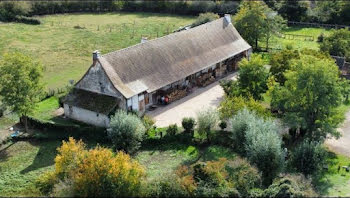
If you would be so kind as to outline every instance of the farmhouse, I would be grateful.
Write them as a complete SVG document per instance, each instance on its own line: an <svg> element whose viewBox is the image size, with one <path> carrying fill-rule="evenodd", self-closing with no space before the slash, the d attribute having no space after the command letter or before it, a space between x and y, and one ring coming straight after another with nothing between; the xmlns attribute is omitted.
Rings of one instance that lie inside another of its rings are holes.
<svg viewBox="0 0 350 198"><path fill-rule="evenodd" d="M252 48L239 34L231 22L231 18L228 14L221 18L211 22L149 41L143 39L141 43L130 47L102 55L96 50L93 54L93 63L81 80L77 82L70 94L68 94L64 103L65 116L80 121L98 126L108 127L109 123L109 116L118 109L131 110L143 113L148 109L159 103L165 96L169 103L190 93L193 87L205 86L227 74L237 69L237 63L241 58L250 56Z"/></svg>

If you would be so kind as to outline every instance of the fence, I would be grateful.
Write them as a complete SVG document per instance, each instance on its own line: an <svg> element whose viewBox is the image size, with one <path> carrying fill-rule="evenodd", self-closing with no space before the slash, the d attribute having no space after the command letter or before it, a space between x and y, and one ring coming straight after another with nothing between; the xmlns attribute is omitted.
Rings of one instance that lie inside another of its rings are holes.
<svg viewBox="0 0 350 198"><path fill-rule="evenodd" d="M311 41L316 41L314 37L314 36L303 35L293 34L289 34L281 33L280 36L282 38L290 40L296 40Z"/></svg>
<svg viewBox="0 0 350 198"><path fill-rule="evenodd" d="M291 21L289 21L287 22L289 26L295 26L312 27L316 27L333 28L337 29L346 28L350 28L350 26L334 24L327 24L317 23L301 22Z"/></svg>
<svg viewBox="0 0 350 198"><path fill-rule="evenodd" d="M97 24L84 24L78 23L74 24L73 22L65 22L63 21L55 22L52 21L45 24L52 27L67 28L72 28L82 30L96 31L108 33L113 33L130 36L130 38L137 38L148 37L148 39L161 37L169 34L173 32L178 28L173 24L161 25L138 23L135 21L132 23L121 23L117 24L113 23L96 25Z"/></svg>

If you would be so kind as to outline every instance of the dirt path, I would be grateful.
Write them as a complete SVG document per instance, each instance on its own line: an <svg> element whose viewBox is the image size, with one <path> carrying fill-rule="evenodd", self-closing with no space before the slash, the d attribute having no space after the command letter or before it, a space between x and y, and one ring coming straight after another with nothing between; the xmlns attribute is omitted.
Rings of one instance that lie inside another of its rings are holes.
<svg viewBox="0 0 350 198"><path fill-rule="evenodd" d="M337 153L350 157L350 111L346 113L346 119L342 127L338 129L342 135L338 140L334 138L330 139L327 139L326 144L331 150Z"/></svg>
<svg viewBox="0 0 350 198"><path fill-rule="evenodd" d="M153 111L145 113L154 118L156 122L156 126L161 127L165 127L171 124L176 124L181 127L182 118L187 117L196 117L196 113L201 110L211 107L216 108L218 107L224 95L224 92L220 85L218 81L217 81L205 87L197 89L187 96L164 107L159 107ZM238 73L232 73L223 79L235 79Z"/></svg>

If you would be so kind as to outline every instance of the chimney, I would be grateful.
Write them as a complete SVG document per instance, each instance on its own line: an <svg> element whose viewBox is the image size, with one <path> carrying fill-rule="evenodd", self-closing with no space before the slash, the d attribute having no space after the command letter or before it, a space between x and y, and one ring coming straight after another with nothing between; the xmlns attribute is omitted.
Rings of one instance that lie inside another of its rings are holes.
<svg viewBox="0 0 350 198"><path fill-rule="evenodd" d="M225 14L224 17L226 23L229 24L231 23L231 18L230 14Z"/></svg>
<svg viewBox="0 0 350 198"><path fill-rule="evenodd" d="M93 53L93 65L95 65L97 61L97 60L100 56L100 52L97 50L96 49Z"/></svg>
<svg viewBox="0 0 350 198"><path fill-rule="evenodd" d="M144 43L148 41L148 38L146 37L142 37L141 39L141 43Z"/></svg>

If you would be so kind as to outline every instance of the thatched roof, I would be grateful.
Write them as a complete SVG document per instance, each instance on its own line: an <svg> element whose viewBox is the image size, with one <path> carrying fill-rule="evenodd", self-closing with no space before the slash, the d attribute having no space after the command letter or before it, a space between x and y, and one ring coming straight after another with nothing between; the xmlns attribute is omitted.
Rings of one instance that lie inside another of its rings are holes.
<svg viewBox="0 0 350 198"><path fill-rule="evenodd" d="M65 100L65 104L89 110L95 112L107 115L118 105L119 99L111 96L100 94L93 92L88 91L81 89L75 88L66 96Z"/></svg>
<svg viewBox="0 0 350 198"><path fill-rule="evenodd" d="M127 99L144 91L151 92L177 81L213 65L228 58L238 54L251 48L251 47L239 34L232 24L227 22L225 18L220 19L195 27L191 29L175 33L159 38L135 45L124 49L109 53L99 57L99 61L114 85Z"/></svg>

